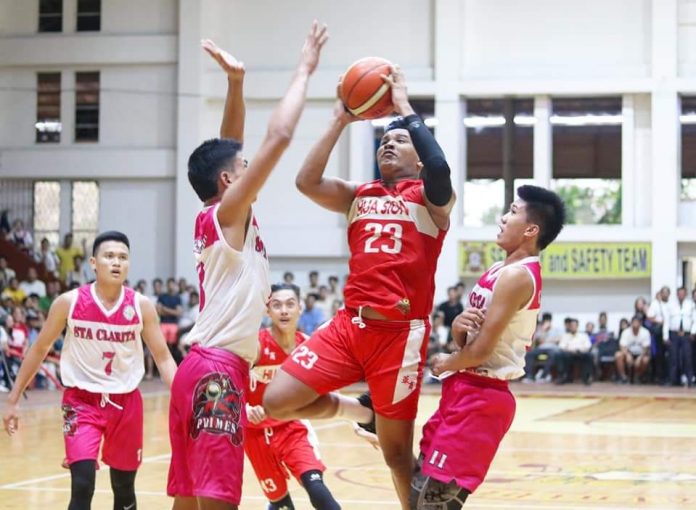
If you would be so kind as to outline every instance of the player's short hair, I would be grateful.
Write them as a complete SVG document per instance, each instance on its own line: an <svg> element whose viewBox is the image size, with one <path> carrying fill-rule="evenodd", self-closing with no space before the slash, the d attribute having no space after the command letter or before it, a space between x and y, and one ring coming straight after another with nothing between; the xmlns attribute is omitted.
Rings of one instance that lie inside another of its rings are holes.
<svg viewBox="0 0 696 510"><path fill-rule="evenodd" d="M526 204L526 209L528 220L538 225L540 230L537 242L539 249L542 250L548 246L558 235L561 231L564 225L566 217L565 205L561 197L552 191L541 187L530 185L523 185L518 188L517 194Z"/></svg>
<svg viewBox="0 0 696 510"><path fill-rule="evenodd" d="M221 171L232 162L243 145L235 140L214 138L204 142L193 151L188 161L188 178L191 185L198 196L204 202L216 196L218 192L217 180Z"/></svg>
<svg viewBox="0 0 696 510"><path fill-rule="evenodd" d="M96 255L101 244L108 241L115 241L120 242L124 244L130 249L130 245L128 237L124 233L117 231L107 231L98 235L95 239L93 243L92 252L92 256L96 256Z"/></svg>
<svg viewBox="0 0 696 510"><path fill-rule="evenodd" d="M407 130L408 124L403 116L396 117L390 122L387 125L384 129L385 134L392 130L398 129L402 129Z"/></svg>
<svg viewBox="0 0 696 510"><path fill-rule="evenodd" d="M278 283L271 285L271 294L283 290L290 290L295 293L296 296L299 302L300 298L300 292L299 287L293 284L282 282L283 283Z"/></svg>

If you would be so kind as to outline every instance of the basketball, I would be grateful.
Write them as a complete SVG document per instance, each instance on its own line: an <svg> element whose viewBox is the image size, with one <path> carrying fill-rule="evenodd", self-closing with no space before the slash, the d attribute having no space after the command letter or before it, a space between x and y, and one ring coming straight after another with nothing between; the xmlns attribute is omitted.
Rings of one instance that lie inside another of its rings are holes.
<svg viewBox="0 0 696 510"><path fill-rule="evenodd" d="M393 111L391 90L388 84L379 75L390 75L392 63L387 60L379 57L366 57L355 62L348 68L343 77L340 87L340 97L346 107L351 114L361 119L373 119L389 115Z"/></svg>

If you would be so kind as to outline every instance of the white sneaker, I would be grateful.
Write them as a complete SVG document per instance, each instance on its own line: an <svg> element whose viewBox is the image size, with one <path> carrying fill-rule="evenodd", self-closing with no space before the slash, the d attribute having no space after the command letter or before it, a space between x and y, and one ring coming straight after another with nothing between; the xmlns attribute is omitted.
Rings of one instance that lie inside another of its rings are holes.
<svg viewBox="0 0 696 510"><path fill-rule="evenodd" d="M0 386L0 392L5 393L9 392L9 389L3 384L1 385Z"/></svg>

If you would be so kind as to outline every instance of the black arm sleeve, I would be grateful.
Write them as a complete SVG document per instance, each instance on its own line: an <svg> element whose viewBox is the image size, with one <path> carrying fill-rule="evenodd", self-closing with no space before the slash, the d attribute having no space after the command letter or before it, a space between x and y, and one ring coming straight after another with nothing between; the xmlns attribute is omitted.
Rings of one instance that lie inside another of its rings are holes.
<svg viewBox="0 0 696 510"><path fill-rule="evenodd" d="M450 176L450 169L441 148L431 133L419 117L414 114L403 118L411 137L413 144L421 162L424 166L421 175L423 181L426 198L436 206L444 206L449 202L452 196L452 188Z"/></svg>

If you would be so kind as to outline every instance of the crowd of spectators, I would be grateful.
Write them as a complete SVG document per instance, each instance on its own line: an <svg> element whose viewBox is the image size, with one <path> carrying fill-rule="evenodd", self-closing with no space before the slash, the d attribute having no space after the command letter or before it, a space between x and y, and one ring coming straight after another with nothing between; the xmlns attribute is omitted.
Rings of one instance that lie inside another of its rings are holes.
<svg viewBox="0 0 696 510"><path fill-rule="evenodd" d="M599 312L596 323L588 320L581 331L578 318L565 317L561 328L550 313L542 313L526 357L526 374L522 382L566 384L578 380L590 385L594 380L610 380L620 384L659 384L692 387L695 383L696 350L693 346L696 336L696 288L689 296L685 287L677 288L673 298L669 287L663 286L650 303L642 297L635 298L632 316L620 319L617 330L609 330L606 312ZM85 255L87 246L74 247L72 234L66 234L60 246L54 250L46 237L41 240L38 249L34 251L33 236L18 219L10 227L5 217L0 223L5 236L34 261L43 265L47 278L40 279L36 269L30 266L21 282L4 256L0 255L0 391L7 390L27 349L37 337L52 301L62 292L93 281L94 275ZM160 278L137 281L133 288L153 301L159 313L162 333L176 361L180 363L190 347L187 337L198 315L199 295L196 287L182 278L170 278L165 282ZM332 275L322 282L318 271L309 271L306 285L298 285L292 272L283 273L283 282L299 286L303 306L297 329L310 336L322 323L332 318L343 305L343 294L338 276ZM466 291L464 283L459 282L447 289L447 299L435 306L431 319L432 325L427 356L440 352L453 352L456 347L449 332L454 318L465 309ZM53 387L59 384L58 362L62 343L59 339L34 384L40 387ZM146 350L146 379L156 376L152 358ZM268 327L269 321L265 320L261 327Z"/></svg>

